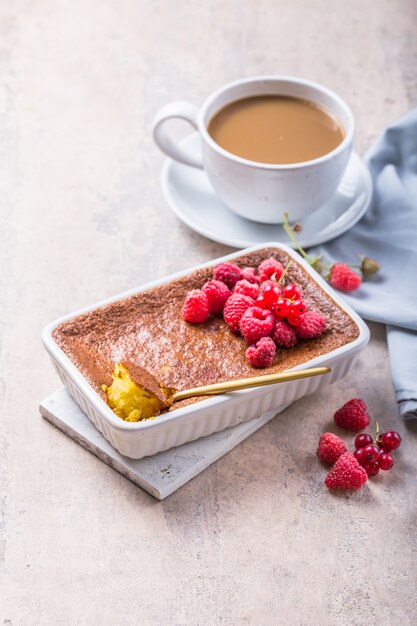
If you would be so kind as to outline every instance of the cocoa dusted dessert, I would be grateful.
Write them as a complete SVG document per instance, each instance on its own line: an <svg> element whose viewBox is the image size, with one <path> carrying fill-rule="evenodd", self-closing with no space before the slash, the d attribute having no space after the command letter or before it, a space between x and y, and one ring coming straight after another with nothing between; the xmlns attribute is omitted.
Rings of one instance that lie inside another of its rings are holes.
<svg viewBox="0 0 417 626"><path fill-rule="evenodd" d="M271 247L240 255L231 262L193 271L185 276L78 316L57 326L53 332L54 340L116 414L127 421L136 421L156 416L164 407L164 389L174 389L178 391L224 381L279 372L304 363L353 341L360 335L358 326L311 277L302 266L281 249ZM205 399L200 397L176 402L175 408Z"/></svg>

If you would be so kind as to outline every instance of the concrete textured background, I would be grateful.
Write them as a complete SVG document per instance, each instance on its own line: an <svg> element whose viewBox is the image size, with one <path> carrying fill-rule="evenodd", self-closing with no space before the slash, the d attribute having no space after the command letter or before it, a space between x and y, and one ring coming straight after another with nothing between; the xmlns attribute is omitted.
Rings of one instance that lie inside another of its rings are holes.
<svg viewBox="0 0 417 626"><path fill-rule="evenodd" d="M416 625L416 428L399 422L390 379L384 328L372 324L372 341L354 373L325 393L301 400L162 504L157 502L40 419L36 404L59 384L39 340L40 328L54 317L144 282L230 251L199 236L177 221L162 197L159 180L163 159L149 135L152 117L159 106L176 98L201 102L211 90L234 78L262 73L288 73L320 81L339 92L351 104L357 118L356 147L362 154L384 127L417 103L417 6L413 0L353 0L349 2L317 0L206 0L196 3L173 0L90 0L18 0L0 3L0 51L1 371L1 531L0 621L9 625L137 624L224 625ZM364 397L384 428L398 427L405 439L394 470L378 477L353 497L329 495L322 484L326 472L315 459L316 441L338 406L356 394Z"/></svg>

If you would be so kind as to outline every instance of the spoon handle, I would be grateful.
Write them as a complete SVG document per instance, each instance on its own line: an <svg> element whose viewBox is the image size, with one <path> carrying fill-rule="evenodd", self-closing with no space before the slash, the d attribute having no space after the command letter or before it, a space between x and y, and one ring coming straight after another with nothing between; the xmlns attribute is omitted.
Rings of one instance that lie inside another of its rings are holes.
<svg viewBox="0 0 417 626"><path fill-rule="evenodd" d="M196 396L215 395L248 388L263 386L271 384L295 380L329 373L331 369L327 367L316 367L295 371L283 372L279 373L230 381L223 382L195 388L177 392L173 395L172 400L174 402Z"/></svg>

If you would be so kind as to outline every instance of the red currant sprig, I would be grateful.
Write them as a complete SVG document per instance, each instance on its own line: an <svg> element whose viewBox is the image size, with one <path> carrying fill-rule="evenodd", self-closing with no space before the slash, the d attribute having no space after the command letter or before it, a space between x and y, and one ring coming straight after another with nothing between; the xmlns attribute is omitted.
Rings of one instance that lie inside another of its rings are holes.
<svg viewBox="0 0 417 626"><path fill-rule="evenodd" d="M286 319L292 326L297 326L301 324L303 315L307 309L301 298L301 290L299 286L295 284L288 284L283 288L279 285L274 286L268 285L261 296L257 299L256 304L261 307L271 310L279 321Z"/></svg>
<svg viewBox="0 0 417 626"><path fill-rule="evenodd" d="M321 255L314 257L309 256L307 252L302 248L298 241L295 233L302 229L298 223L292 227L290 226L288 212L284 212L284 219L283 228L295 247L301 255L319 274L325 274L327 280L331 279L331 270L334 265L343 265L346 269L353 268L361 272L362 279L366 279L377 273L380 269L380 264L375 260L363 255L359 255L361 261L360 265L349 265L345 263L340 263L332 264L324 262ZM334 287L339 288L334 280L329 280ZM348 289L351 291L358 288L361 281L356 286ZM342 291L347 290L343 287Z"/></svg>
<svg viewBox="0 0 417 626"><path fill-rule="evenodd" d="M364 433L357 435L354 442L355 446L354 455L358 461L365 469L369 477L377 475L380 469L386 471L391 469L394 464L394 459L390 453L401 445L401 436L395 431L390 431L380 434L378 421L376 421L376 434L374 440L371 435Z"/></svg>
<svg viewBox="0 0 417 626"><path fill-rule="evenodd" d="M268 309L273 312L278 321L287 320L290 325L297 326L301 325L303 314L307 311L307 307L302 299L302 291L299 285L292 283L283 286L283 280L289 268L291 260L287 266L279 281L269 280L266 285L261 294L256 301L257 306Z"/></svg>

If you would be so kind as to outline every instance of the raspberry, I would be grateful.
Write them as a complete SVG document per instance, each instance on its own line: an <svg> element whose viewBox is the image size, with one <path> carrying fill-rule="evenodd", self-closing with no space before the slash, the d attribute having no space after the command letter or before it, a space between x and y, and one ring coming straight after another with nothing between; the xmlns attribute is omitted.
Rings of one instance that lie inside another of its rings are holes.
<svg viewBox="0 0 417 626"><path fill-rule="evenodd" d="M214 268L213 279L221 281L225 283L231 290L235 285L241 278L241 272L240 268L233 264L226 263L222 263Z"/></svg>
<svg viewBox="0 0 417 626"><path fill-rule="evenodd" d="M225 304L223 315L225 321L233 332L239 332L240 329L239 324L242 316L246 309L253 305L254 303L253 299L242 294L232 294Z"/></svg>
<svg viewBox="0 0 417 626"><path fill-rule="evenodd" d="M321 461L332 465L336 463L340 456L348 450L343 440L336 435L328 432L323 434L320 438L319 443L317 450L317 455Z"/></svg>
<svg viewBox="0 0 417 626"><path fill-rule="evenodd" d="M294 328L284 321L278 321L276 324L275 330L272 337L276 345L280 347L286 348L290 348L296 345L297 341L297 336Z"/></svg>
<svg viewBox="0 0 417 626"><path fill-rule="evenodd" d="M358 462L351 452L344 452L336 462L334 466L325 479L325 485L330 489L348 489L355 490L364 485L367 480L367 473L363 467Z"/></svg>
<svg viewBox="0 0 417 626"><path fill-rule="evenodd" d="M209 311L214 314L222 313L225 304L229 297L230 297L231 293L227 286L223 282L216 280L211 280L203 285L202 290L205 294L208 301Z"/></svg>
<svg viewBox="0 0 417 626"><path fill-rule="evenodd" d="M182 310L182 317L186 322L195 323L201 323L206 321L209 316L209 307L207 295L200 290L196 289L188 292Z"/></svg>
<svg viewBox="0 0 417 626"><path fill-rule="evenodd" d="M274 343L270 337L262 337L256 344L249 347L246 351L246 357L248 362L254 367L261 368L269 367L272 363L276 353L276 348Z"/></svg>
<svg viewBox="0 0 417 626"><path fill-rule="evenodd" d="M261 262L258 268L258 270L261 281L269 280L274 274L276 280L279 280L284 272L284 268L282 264L274 258L272 257Z"/></svg>
<svg viewBox="0 0 417 626"><path fill-rule="evenodd" d="M245 267L245 268L241 270L242 279L244 279L251 283L256 284L260 283L260 278L256 274L256 270L253 268L249 267Z"/></svg>
<svg viewBox="0 0 417 626"><path fill-rule="evenodd" d="M346 264L338 263L331 266L329 281L333 287L341 291L348 292L353 291L359 288L362 282L360 276L358 275L350 268Z"/></svg>
<svg viewBox="0 0 417 626"><path fill-rule="evenodd" d="M249 296L254 299L257 297L259 289L258 285L252 283L245 279L244 279L237 282L234 289L234 293L238 293Z"/></svg>
<svg viewBox="0 0 417 626"><path fill-rule="evenodd" d="M370 418L367 412L367 407L365 402L361 399L357 398L353 398L336 411L334 418L335 423L341 428L355 432L365 429L370 423Z"/></svg>
<svg viewBox="0 0 417 626"><path fill-rule="evenodd" d="M296 327L297 335L301 338L305 339L309 339L317 337L321 335L324 331L326 327L326 320L324 316L317 311L308 311L303 314L301 323Z"/></svg>
<svg viewBox="0 0 417 626"><path fill-rule="evenodd" d="M273 315L268 311L256 306L248 308L244 313L240 321L240 330L246 341L250 344L254 344L264 337L270 336L274 329L275 320Z"/></svg>

